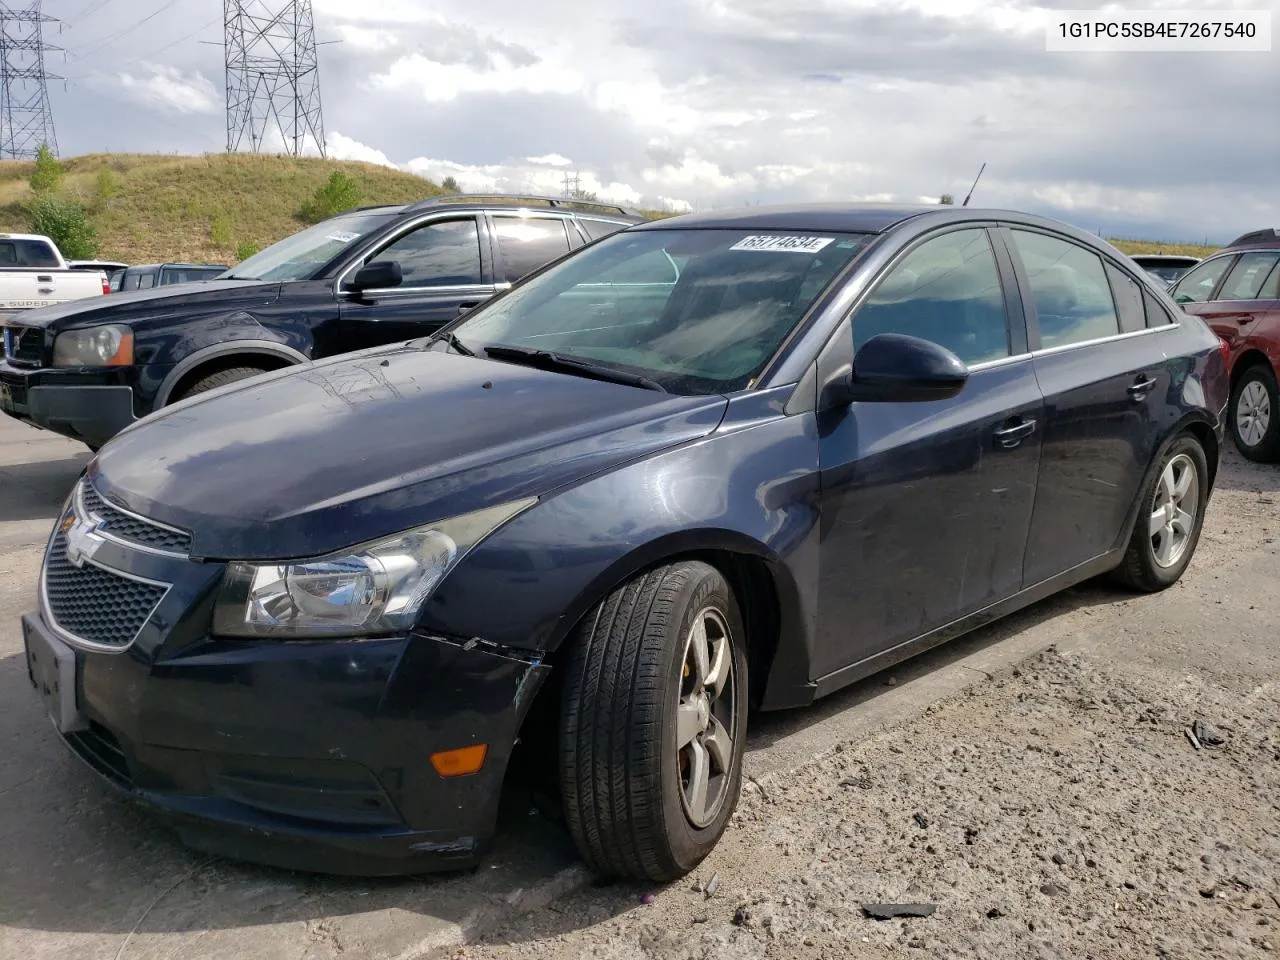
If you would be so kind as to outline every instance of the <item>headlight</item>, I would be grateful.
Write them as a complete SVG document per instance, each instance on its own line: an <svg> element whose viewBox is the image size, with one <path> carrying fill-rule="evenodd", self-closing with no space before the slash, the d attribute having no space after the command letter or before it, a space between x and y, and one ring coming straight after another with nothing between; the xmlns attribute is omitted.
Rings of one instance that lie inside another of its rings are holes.
<svg viewBox="0 0 1280 960"><path fill-rule="evenodd" d="M133 333L128 327L117 325L108 325L97 327L68 331L57 335L54 345L53 366L58 367L103 366L127 366L133 363Z"/></svg>
<svg viewBox="0 0 1280 960"><path fill-rule="evenodd" d="M534 497L451 518L326 557L266 565L235 562L228 565L213 615L213 630L216 635L291 638L299 639L337 635L354 636L401 632L412 626L423 603L463 556L498 527L537 501Z"/></svg>

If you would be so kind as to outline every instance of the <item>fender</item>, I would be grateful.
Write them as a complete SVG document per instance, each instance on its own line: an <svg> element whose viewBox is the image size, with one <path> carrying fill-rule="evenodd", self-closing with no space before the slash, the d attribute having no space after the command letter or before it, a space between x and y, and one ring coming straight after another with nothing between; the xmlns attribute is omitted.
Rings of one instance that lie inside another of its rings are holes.
<svg viewBox="0 0 1280 960"><path fill-rule="evenodd" d="M189 355L176 365L163 380L152 405L156 409L166 406L173 390L186 374L197 367L213 359L241 354L268 354L288 361L292 364L308 362L309 358L298 350L276 341L253 339L238 339L202 348Z"/></svg>

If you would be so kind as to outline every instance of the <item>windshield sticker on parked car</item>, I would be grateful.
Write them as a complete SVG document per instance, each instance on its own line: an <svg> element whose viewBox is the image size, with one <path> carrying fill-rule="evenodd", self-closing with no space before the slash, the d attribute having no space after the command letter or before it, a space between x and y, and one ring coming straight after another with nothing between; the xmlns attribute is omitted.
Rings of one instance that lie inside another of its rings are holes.
<svg viewBox="0 0 1280 960"><path fill-rule="evenodd" d="M744 238L729 249L735 251L742 250L775 252L816 253L831 243L835 238L827 237L780 236L754 235Z"/></svg>
<svg viewBox="0 0 1280 960"><path fill-rule="evenodd" d="M348 243L359 238L360 234L347 232L336 232L326 236L326 239L342 243Z"/></svg>

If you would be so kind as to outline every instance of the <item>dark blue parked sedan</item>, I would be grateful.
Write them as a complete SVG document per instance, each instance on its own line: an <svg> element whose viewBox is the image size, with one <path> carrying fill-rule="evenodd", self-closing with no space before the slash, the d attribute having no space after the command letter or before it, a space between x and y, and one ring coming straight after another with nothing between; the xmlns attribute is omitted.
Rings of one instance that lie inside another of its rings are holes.
<svg viewBox="0 0 1280 960"><path fill-rule="evenodd" d="M688 216L625 229L549 266L430 339L272 373L184 401L123 431L88 465L49 541L36 612L23 619L31 675L68 744L106 778L167 814L192 846L301 869L364 874L411 872L473 863L493 831L500 787L519 739L557 770L567 824L586 861L603 873L664 881L692 870L717 842L738 799L747 710L798 707L911 655L1099 573L1146 592L1172 585L1191 561L1213 483L1228 396L1221 342L1108 244L1057 222L1002 211L845 205Z"/></svg>

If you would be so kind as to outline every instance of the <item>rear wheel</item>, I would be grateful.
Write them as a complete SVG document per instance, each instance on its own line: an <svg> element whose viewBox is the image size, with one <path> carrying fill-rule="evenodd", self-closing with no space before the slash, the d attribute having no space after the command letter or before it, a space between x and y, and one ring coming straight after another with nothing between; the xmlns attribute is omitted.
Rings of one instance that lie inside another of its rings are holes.
<svg viewBox="0 0 1280 960"><path fill-rule="evenodd" d="M1232 435L1237 447L1246 458L1259 462L1273 463L1280 459L1280 399L1277 394L1277 381L1274 373L1266 363L1257 363L1242 373L1232 392L1229 419Z"/></svg>
<svg viewBox="0 0 1280 960"><path fill-rule="evenodd" d="M560 727L560 775L566 822L583 858L602 875L663 882L678 878L696 867L718 842L736 805L740 793L742 752L746 730L747 666L740 613L729 586L717 570L702 562L683 562L644 573L614 591L579 626L566 672Z"/></svg>
<svg viewBox="0 0 1280 960"><path fill-rule="evenodd" d="M175 402L179 400L267 372L263 368L251 367L235 367L218 371L201 378L195 382L178 396L173 398L171 402Z"/></svg>
<svg viewBox="0 0 1280 960"><path fill-rule="evenodd" d="M1133 589L1149 592L1165 589L1179 579L1190 562L1200 538L1208 495L1208 471L1207 460L1199 441L1188 433L1176 438L1162 458L1154 478L1148 482L1140 502L1139 512L1125 557L1115 574L1120 581Z"/></svg>

